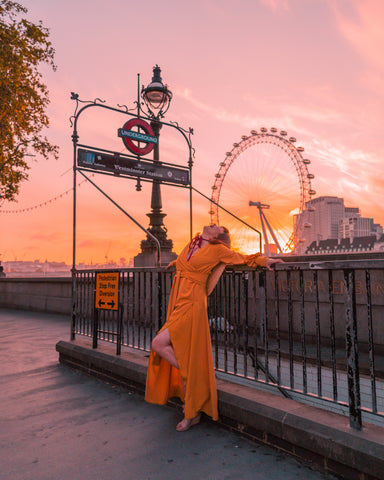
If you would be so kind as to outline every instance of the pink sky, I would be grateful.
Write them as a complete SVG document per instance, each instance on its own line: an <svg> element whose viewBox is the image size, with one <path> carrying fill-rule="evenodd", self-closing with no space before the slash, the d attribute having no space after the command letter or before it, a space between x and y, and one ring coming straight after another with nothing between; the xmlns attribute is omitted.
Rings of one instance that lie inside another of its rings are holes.
<svg viewBox="0 0 384 480"><path fill-rule="evenodd" d="M48 161L35 157L31 165L30 180L22 185L17 203L3 202L0 209L2 224L0 242L1 260L43 260L72 262L72 193L36 209L20 212L59 196L72 187L73 150L69 118L74 112L75 103L70 98L70 91L77 92L83 100L103 99L110 105L125 104L132 108L137 94L137 74L141 73L141 84L149 84L155 63L161 67L163 80L174 93L173 101L165 119L195 130L192 139L196 154L193 172L193 185L209 196L220 163L235 142L252 130L264 126L286 130L305 150L305 157L311 160L310 170L315 176L312 185L318 194L343 197L347 206L359 206L362 214L384 225L383 143L382 139L384 79L384 3L380 0L211 0L184 2L173 0L139 2L90 0L29 0L21 2L29 9L28 19L41 22L49 28L56 53L57 72L43 70L51 101L48 111L51 121L47 136L60 146L60 159ZM107 259L131 258L137 253L144 233L88 184L79 187L77 257L78 262L102 262ZM93 179L143 225L148 226L147 214L150 210L150 184L145 184L142 192L136 192L134 181L94 175ZM189 238L189 213L188 190L163 186L162 194L169 239L173 239L177 254ZM94 112L81 116L80 141L122 152L126 151L116 135L116 117ZM186 166L189 153L180 139L162 130L160 140L161 160ZM209 222L209 203L194 193L194 232ZM281 189L287 187L281 179Z"/></svg>

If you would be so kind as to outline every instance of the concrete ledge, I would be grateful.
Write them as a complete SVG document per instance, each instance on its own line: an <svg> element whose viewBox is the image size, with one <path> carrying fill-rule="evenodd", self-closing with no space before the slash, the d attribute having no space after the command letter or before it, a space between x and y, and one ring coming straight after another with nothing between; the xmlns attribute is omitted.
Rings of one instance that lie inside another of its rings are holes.
<svg viewBox="0 0 384 480"><path fill-rule="evenodd" d="M97 349L92 349L91 342L84 339L73 342L61 341L57 343L56 349L59 353L59 361L62 363L103 379L127 387L132 387L139 392L144 392L145 387L148 359L148 353L140 351L134 352L122 351L121 357L113 354L113 347L108 345L101 346Z"/></svg>
<svg viewBox="0 0 384 480"><path fill-rule="evenodd" d="M348 418L291 400L271 393L247 386L236 384L226 380L217 379L219 405L220 423L254 440L273 446L320 467L347 480L384 480L384 429L367 423L361 432L350 429ZM101 344L97 350L92 349L91 341L85 338L73 342L59 341L56 346L60 362L110 382L116 383L124 387L133 388L140 393L144 392L148 359L148 352L123 349L121 356L115 356L115 344Z"/></svg>
<svg viewBox="0 0 384 480"><path fill-rule="evenodd" d="M0 278L0 307L4 308L43 312L63 314L71 314L72 308L72 279L69 277L41 277L37 278Z"/></svg>

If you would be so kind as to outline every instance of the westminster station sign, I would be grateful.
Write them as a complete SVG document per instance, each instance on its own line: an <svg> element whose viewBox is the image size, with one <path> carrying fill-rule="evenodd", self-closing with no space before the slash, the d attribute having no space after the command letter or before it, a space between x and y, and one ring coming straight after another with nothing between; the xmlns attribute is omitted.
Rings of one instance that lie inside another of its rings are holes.
<svg viewBox="0 0 384 480"><path fill-rule="evenodd" d="M143 160L119 153L113 152L79 148L78 151L78 166L82 168L88 169L130 178L140 178L161 181L168 183L186 186L190 185L190 174L188 168L162 162L147 160Z"/></svg>

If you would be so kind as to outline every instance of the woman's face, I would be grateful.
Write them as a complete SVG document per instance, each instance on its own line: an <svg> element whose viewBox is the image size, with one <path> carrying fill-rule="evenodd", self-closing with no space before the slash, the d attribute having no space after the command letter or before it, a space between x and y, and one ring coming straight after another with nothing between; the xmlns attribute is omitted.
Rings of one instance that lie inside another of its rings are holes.
<svg viewBox="0 0 384 480"><path fill-rule="evenodd" d="M210 239L217 238L220 233L224 233L224 228L219 226L215 224L213 224L209 226L205 226L203 230L203 236L208 239Z"/></svg>

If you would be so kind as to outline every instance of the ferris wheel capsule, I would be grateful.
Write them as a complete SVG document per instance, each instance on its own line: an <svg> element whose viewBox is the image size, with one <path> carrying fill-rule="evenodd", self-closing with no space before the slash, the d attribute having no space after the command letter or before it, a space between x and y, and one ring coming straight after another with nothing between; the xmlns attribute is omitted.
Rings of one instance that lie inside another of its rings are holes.
<svg viewBox="0 0 384 480"><path fill-rule="evenodd" d="M242 140L244 140L248 139L248 136L244 135L240 138L242 138Z"/></svg>
<svg viewBox="0 0 384 480"><path fill-rule="evenodd" d="M250 134L251 132L251 135L255 136L253 135L257 135L257 131L255 130L251 130Z"/></svg>
<svg viewBox="0 0 384 480"><path fill-rule="evenodd" d="M267 128L263 127L259 130L263 133L265 133L269 130Z"/></svg>
<svg viewBox="0 0 384 480"><path fill-rule="evenodd" d="M310 173L308 173L307 176L308 179L314 179L315 177L315 175Z"/></svg>
<svg viewBox="0 0 384 480"><path fill-rule="evenodd" d="M232 156L232 152L226 152L226 156Z"/></svg>
<svg viewBox="0 0 384 480"><path fill-rule="evenodd" d="M289 140L292 144L293 143L297 141L296 138L297 137L290 137Z"/></svg>
<svg viewBox="0 0 384 480"><path fill-rule="evenodd" d="M303 163L307 165L311 163L312 162L308 159L303 159Z"/></svg>
<svg viewBox="0 0 384 480"><path fill-rule="evenodd" d="M304 152L304 147L299 146L298 148L297 146L297 151L300 152Z"/></svg>
<svg viewBox="0 0 384 480"><path fill-rule="evenodd" d="M239 143L235 143L237 142L233 143L233 147L237 148L239 145Z"/></svg>
<svg viewBox="0 0 384 480"><path fill-rule="evenodd" d="M312 196L316 194L316 191L312 189L310 189L308 193Z"/></svg>
<svg viewBox="0 0 384 480"><path fill-rule="evenodd" d="M283 130L281 130L280 133L280 135L285 136L287 135L287 131Z"/></svg>

